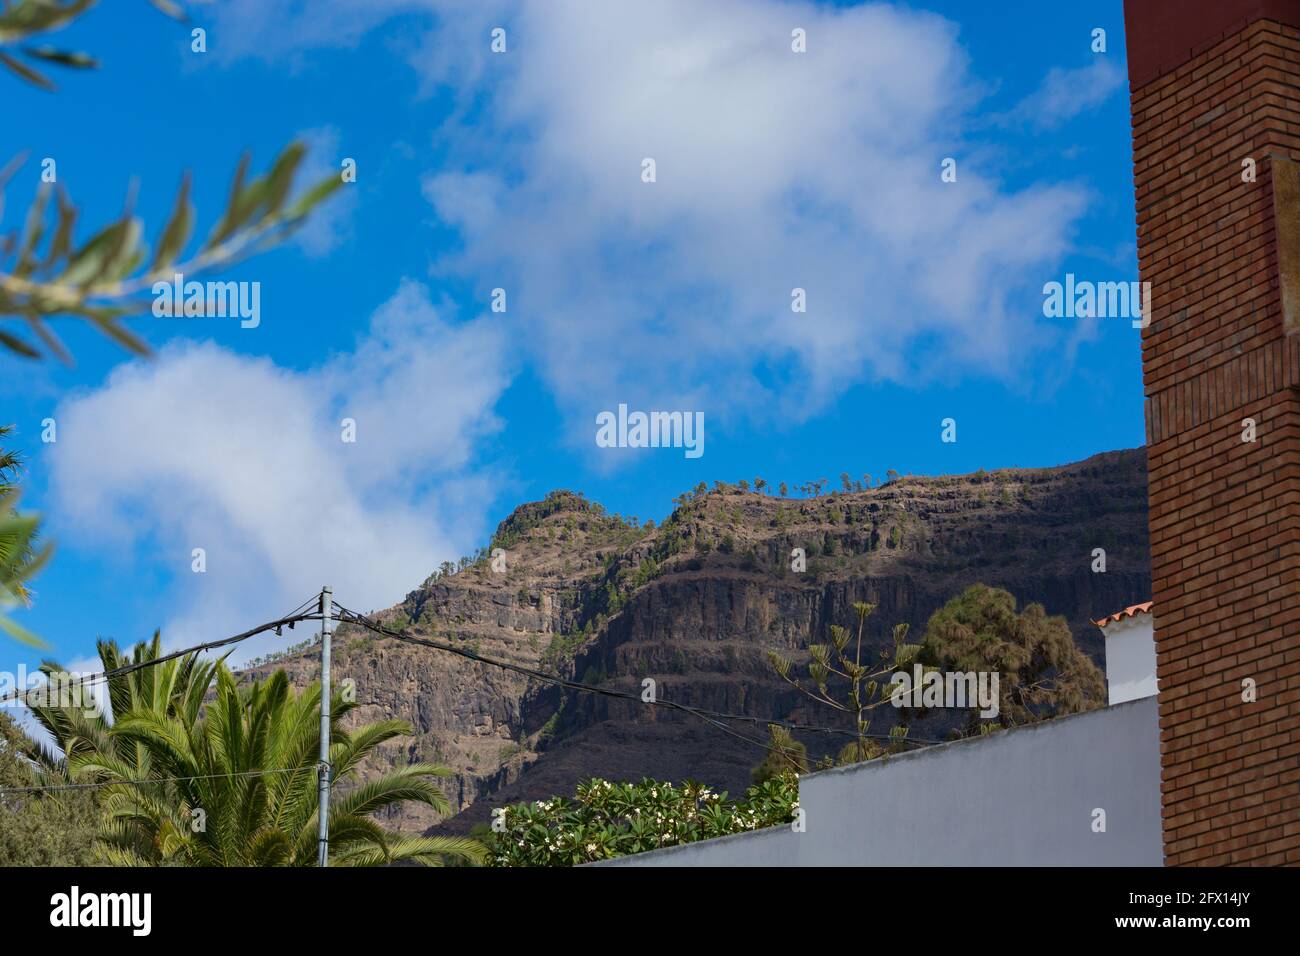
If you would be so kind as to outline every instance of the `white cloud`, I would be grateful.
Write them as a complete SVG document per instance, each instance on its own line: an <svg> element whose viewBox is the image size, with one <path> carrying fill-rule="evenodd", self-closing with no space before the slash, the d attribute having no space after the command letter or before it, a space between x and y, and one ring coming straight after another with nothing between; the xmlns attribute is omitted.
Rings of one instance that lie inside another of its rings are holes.
<svg viewBox="0 0 1300 956"><path fill-rule="evenodd" d="M407 281L376 313L356 350L303 373L207 343L168 347L153 361L121 365L102 388L64 402L57 412L61 439L49 455L61 527L53 529L67 545L109 542L119 555L134 545L149 550L151 566L172 572L180 611L163 632L169 644L219 636L280 615L325 584L334 586L338 600L362 610L392 604L442 561L465 550L483 512L466 500L491 477L465 469L472 442L498 428L491 409L508 379L503 338L483 320L453 325L439 316L423 286ZM343 443L339 423L344 416L357 420L357 443ZM190 571L191 549L206 550L207 573Z"/></svg>
<svg viewBox="0 0 1300 956"><path fill-rule="evenodd" d="M987 86L970 75L955 24L941 17L886 3L844 7L778 0L634 0L518 2L507 0L328 0L306 9L286 0L242 0L214 11L239 45L231 55L270 56L354 43L361 32L405 14L396 41L427 89L446 88L457 106L449 123L431 134L452 161L426 175L424 190L441 220L459 229L464 249L437 262L437 272L509 290L519 340L589 443L591 412L616 404L704 409L714 421L732 414L800 418L814 413L846 386L870 380L913 381L978 373L1020 379L1058 345L1063 332L1044 323L1033 298L1066 250L1088 198L1075 184L999 182L995 152L971 136L989 126L974 113ZM1079 72L1054 71L1023 112L1032 123L1092 107L1123 79L1107 60ZM958 183L940 183L938 164L948 155L959 159ZM271 52L254 45L257 23L278 25ZM810 310L801 316L789 310L791 288L806 288ZM489 30L507 29L509 54L490 53ZM657 161L658 183L639 181L641 159ZM791 53L790 32L807 30L807 53Z"/></svg>
<svg viewBox="0 0 1300 956"><path fill-rule="evenodd" d="M194 14L202 13L201 24L209 28L211 55L223 63L246 57L274 62L304 50L319 48L354 48L367 31L401 13L430 8L431 0L247 0L189 0Z"/></svg>
<svg viewBox="0 0 1300 956"><path fill-rule="evenodd" d="M308 258L321 258L332 252L349 237L357 201L357 188L344 188L331 201L318 206L296 232L293 241ZM343 157L339 147L340 137L338 128L327 126L302 131L298 137L307 145L307 152L297 179L307 188L328 177L341 175Z"/></svg>
<svg viewBox="0 0 1300 956"><path fill-rule="evenodd" d="M461 230L464 251L439 267L509 288L533 355L585 434L591 412L621 401L730 413L803 417L860 380L911 380L973 372L1014 376L1058 333L1043 324L1034 299L1015 296L1041 287L1043 271L1066 251L1086 197L1075 185L1001 185L963 137L976 90L952 24L936 16L883 5L833 9L806 3L664 0L655 4L557 2L519 5L508 24L512 53L493 57L482 42L447 36L443 43L480 61L462 72L488 82L473 124L439 134L460 144L458 168L429 173L423 188L441 219ZM958 183L940 182L940 161L958 157ZM650 186L639 179L643 157L655 158L658 181ZM793 287L807 289L808 314L789 310ZM790 30L807 30L808 53L791 53Z"/></svg>
<svg viewBox="0 0 1300 956"><path fill-rule="evenodd" d="M1054 128L1099 106L1124 85L1126 78L1123 68L1106 55L1095 55L1091 63L1084 67L1070 69L1057 67L1050 70L1037 90L1016 106L1008 119L1027 122L1039 129Z"/></svg>

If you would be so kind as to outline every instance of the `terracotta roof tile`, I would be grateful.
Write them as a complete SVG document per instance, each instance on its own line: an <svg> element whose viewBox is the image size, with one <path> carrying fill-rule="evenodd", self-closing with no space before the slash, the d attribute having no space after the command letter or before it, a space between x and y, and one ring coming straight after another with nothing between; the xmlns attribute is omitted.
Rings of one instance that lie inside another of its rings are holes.
<svg viewBox="0 0 1300 956"><path fill-rule="evenodd" d="M1092 622L1103 629L1108 623L1117 622L1125 618L1130 618L1138 614L1150 612L1153 605L1152 601L1142 603L1130 606L1120 611Z"/></svg>

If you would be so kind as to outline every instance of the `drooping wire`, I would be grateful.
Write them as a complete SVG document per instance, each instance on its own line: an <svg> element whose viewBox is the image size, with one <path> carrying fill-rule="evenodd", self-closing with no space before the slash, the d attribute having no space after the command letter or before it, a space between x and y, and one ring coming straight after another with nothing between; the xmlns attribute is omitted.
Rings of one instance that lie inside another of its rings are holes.
<svg viewBox="0 0 1300 956"><path fill-rule="evenodd" d="M55 689L63 690L75 687L88 687L190 654L203 652L238 643L265 632L302 621L320 619L320 613L295 613L235 635L167 653L154 658L130 663L102 672L67 681L59 680ZM13 692L0 698L0 705L12 702L26 703L29 697L47 692L49 685L42 685L37 687ZM319 601L319 596L311 600Z"/></svg>
<svg viewBox="0 0 1300 956"><path fill-rule="evenodd" d="M115 786L144 786L172 782L185 782L211 779L252 777L283 773L293 773L312 769L312 767L298 767L294 768L276 768L179 777L158 777L135 780L134 779L101 781L53 785L41 785L21 787L8 787L0 788L0 796L22 793L51 792L84 790Z"/></svg>
<svg viewBox="0 0 1300 956"><path fill-rule="evenodd" d="M508 670L561 688L677 710L704 721L731 735L769 751L774 749L769 742L738 733L720 722L729 721L780 726L786 730L861 738L885 740L895 743L910 743L922 746L937 744L941 741L910 737L897 737L881 734L857 734L847 729L795 723L788 721L709 710L655 697L644 699L638 694L574 681L511 662L488 658L468 649L425 638L416 637L387 627L334 601L340 623L351 623L385 636L409 643L447 652L475 662Z"/></svg>

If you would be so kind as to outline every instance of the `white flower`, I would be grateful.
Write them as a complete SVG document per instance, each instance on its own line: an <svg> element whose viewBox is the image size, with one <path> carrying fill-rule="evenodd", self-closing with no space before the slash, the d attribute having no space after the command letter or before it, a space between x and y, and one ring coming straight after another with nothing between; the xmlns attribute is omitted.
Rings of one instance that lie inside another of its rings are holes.
<svg viewBox="0 0 1300 956"><path fill-rule="evenodd" d="M587 843L586 848L587 852L592 853L596 852L597 846L595 843Z"/></svg>

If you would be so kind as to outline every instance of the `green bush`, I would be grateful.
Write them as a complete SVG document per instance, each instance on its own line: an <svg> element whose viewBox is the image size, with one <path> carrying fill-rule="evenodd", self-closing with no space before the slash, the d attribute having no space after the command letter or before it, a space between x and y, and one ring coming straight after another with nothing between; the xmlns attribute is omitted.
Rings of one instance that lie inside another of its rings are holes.
<svg viewBox="0 0 1300 956"><path fill-rule="evenodd" d="M596 779L579 787L573 800L561 797L508 807L495 814L492 830L484 834L493 866L568 866L789 823L798 808L798 783L794 774L782 774L749 788L744 800L731 802L725 791L716 792L702 783L687 781L680 786L646 779L638 783L617 783Z"/></svg>

